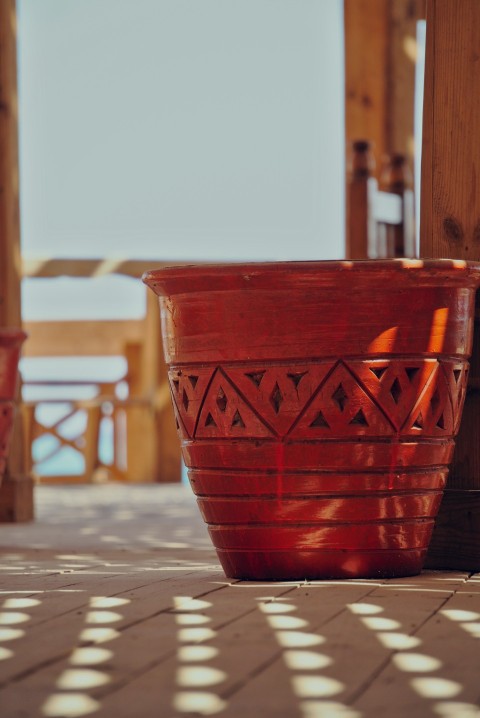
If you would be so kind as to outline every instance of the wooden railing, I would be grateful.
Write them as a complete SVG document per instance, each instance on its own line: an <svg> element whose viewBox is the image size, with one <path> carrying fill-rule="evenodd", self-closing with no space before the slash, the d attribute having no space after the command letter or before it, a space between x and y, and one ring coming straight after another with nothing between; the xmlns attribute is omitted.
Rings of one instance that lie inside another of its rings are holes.
<svg viewBox="0 0 480 718"><path fill-rule="evenodd" d="M57 444L46 458L50 458L66 446L82 455L84 466L83 474L42 477L43 481L88 481L105 478L127 481L179 481L181 476L181 461L173 414L170 405L168 383L161 345L157 298L148 290L145 316L139 319L115 320L33 321L24 322L29 335L24 352L24 357L51 357L122 356L127 366L125 374L112 382L101 381L94 377L81 381L76 377L53 381L49 379L25 382L24 388L41 387L66 392L59 398L23 402L23 410L26 439L27 467L35 473L35 462L32 455L32 445L38 439L47 435L53 436ZM73 277L95 277L111 274L119 274L140 279L145 270L179 263L163 263L153 260L56 259L26 259L23 263L23 276L32 278ZM107 465L102 462L98 449L100 425L106 418L113 423L113 461ZM65 412L51 425L46 425L39 417L40 407L47 404L65 404ZM66 436L62 431L63 424L79 413L84 415L85 430L76 436ZM94 396L81 400L71 397L71 388L89 385Z"/></svg>

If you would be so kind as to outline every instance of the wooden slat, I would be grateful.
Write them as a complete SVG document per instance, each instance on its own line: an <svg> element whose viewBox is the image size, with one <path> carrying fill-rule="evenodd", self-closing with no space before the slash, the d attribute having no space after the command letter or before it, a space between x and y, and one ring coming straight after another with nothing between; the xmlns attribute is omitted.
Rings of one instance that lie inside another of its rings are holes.
<svg viewBox="0 0 480 718"><path fill-rule="evenodd" d="M422 191L420 252L423 257L445 257L480 260L480 195L476 190L480 167L480 145L478 141L478 119L480 111L480 66L478 60L478 39L480 32L480 3L476 0L462 0L452 3L447 0L429 0L427 7L427 27L422 172ZM443 502L433 541L430 565L448 564L449 568L464 567L468 559L471 569L480 569L480 527L478 523L478 502L468 491L480 489L480 457L478 437L480 432L480 394L469 391L447 490L456 490L455 496L449 497ZM478 383L480 376L480 327L476 324L471 369L472 382ZM462 500L457 490L467 491ZM445 548L444 560L438 553ZM456 508L451 511L452 501Z"/></svg>
<svg viewBox="0 0 480 718"><path fill-rule="evenodd" d="M47 258L22 257L22 276L33 278L52 278L64 276L82 278L97 277L112 274L118 274L135 278L140 278L145 271L170 266L176 266L193 263L198 264L203 260L193 260L187 263L183 260L166 262L157 258L147 259L87 258L63 258L59 257Z"/></svg>
<svg viewBox="0 0 480 718"><path fill-rule="evenodd" d="M29 335L29 340L25 345L24 355L28 357L63 356L122 356L126 341L141 341L144 336L144 320L89 320L51 321L26 322L25 328Z"/></svg>

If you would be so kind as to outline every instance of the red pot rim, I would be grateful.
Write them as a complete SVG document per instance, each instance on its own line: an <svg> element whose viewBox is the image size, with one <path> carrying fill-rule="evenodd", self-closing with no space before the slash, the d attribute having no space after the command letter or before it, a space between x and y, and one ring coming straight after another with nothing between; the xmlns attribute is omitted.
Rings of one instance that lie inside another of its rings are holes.
<svg viewBox="0 0 480 718"><path fill-rule="evenodd" d="M415 286L444 285L477 288L480 284L480 262L468 262L463 260L445 259L389 259L385 260L344 260L230 263L179 265L150 270L143 274L142 279L157 295L167 295L190 292L258 288L267 280L269 289L292 289L296 286L304 288L308 286L317 288L342 285L351 286L356 274L369 275L380 286L400 283Z"/></svg>
<svg viewBox="0 0 480 718"><path fill-rule="evenodd" d="M12 347L17 346L23 343L27 338L27 333L20 329L16 328L0 328L0 347Z"/></svg>

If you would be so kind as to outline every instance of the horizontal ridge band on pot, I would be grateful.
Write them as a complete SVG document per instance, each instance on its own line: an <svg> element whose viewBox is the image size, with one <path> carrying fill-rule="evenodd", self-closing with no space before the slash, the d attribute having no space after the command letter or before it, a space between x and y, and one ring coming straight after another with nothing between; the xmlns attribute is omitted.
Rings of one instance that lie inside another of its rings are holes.
<svg viewBox="0 0 480 718"><path fill-rule="evenodd" d="M278 497L356 495L369 494L373 491L404 492L421 492L427 490L441 490L445 486L448 468L444 466L422 471L417 470L405 471L391 470L386 483L384 471L375 473L353 472L345 473L312 471L299 473L282 470L280 474L277 470L263 472L258 470L206 469L189 469L189 479L193 490L197 497L261 496Z"/></svg>
<svg viewBox="0 0 480 718"><path fill-rule="evenodd" d="M441 490L422 493L380 495L376 494L360 497L348 494L343 497L310 498L290 497L261 498L257 496L222 499L215 497L198 498L197 502L204 519L209 525L218 524L275 524L279 523L292 524L310 523L320 521L326 524L345 523L353 524L361 515L362 523L392 521L402 519L433 518L437 513L442 495Z"/></svg>

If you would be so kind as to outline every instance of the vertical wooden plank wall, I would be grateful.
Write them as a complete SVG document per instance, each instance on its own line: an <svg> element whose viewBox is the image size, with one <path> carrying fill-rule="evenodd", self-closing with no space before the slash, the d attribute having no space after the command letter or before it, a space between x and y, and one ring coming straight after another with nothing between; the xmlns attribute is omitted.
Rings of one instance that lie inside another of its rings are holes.
<svg viewBox="0 0 480 718"><path fill-rule="evenodd" d="M0 326L21 327L20 286L20 241L18 151L17 86L16 47L16 7L15 0L0 0ZM33 516L33 484L31 478L24 475L24 456L21 423L17 415L7 472L0 488L0 521L17 521L30 520Z"/></svg>
<svg viewBox="0 0 480 718"><path fill-rule="evenodd" d="M480 106L480 2L476 0L427 0L427 36L422 171L421 218L421 256L480 260L480 195L478 181L480 174L480 149L479 128ZM477 298L477 317L468 393L454 460L430 549L428 565L432 567L480 571L480 305Z"/></svg>

